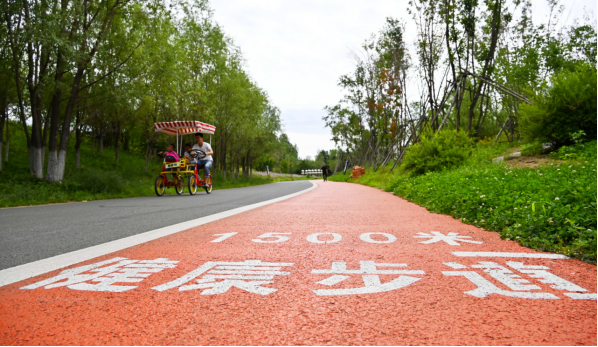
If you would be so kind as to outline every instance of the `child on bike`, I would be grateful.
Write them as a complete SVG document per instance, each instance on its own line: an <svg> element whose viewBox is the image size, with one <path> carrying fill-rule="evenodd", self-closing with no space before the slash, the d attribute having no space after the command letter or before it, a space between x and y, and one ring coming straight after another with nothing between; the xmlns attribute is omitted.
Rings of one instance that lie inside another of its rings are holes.
<svg viewBox="0 0 598 347"><path fill-rule="evenodd" d="M158 156L163 157L165 157L167 162L176 162L180 161L180 158L178 154L175 150L175 146L172 143L167 146L167 150L166 152L160 151L162 152L158 152Z"/></svg>

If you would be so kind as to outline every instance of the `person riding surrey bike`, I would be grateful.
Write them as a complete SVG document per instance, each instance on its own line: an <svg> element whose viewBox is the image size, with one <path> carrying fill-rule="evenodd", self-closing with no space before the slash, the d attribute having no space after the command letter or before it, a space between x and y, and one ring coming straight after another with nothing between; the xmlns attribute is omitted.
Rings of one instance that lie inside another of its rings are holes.
<svg viewBox="0 0 598 347"><path fill-rule="evenodd" d="M204 187L207 187L207 185L212 183L209 178L210 174L210 169L213 165L213 161L212 157L213 151L210 144L206 142L204 142L202 133L196 133L195 136L196 143L194 145L190 153L195 159L190 162L190 164L197 164L197 170L204 168Z"/></svg>

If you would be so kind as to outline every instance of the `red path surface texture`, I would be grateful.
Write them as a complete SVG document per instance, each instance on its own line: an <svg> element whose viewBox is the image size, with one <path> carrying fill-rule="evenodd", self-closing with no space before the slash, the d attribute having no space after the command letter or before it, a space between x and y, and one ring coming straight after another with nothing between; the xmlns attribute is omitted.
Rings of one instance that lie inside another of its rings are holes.
<svg viewBox="0 0 598 347"><path fill-rule="evenodd" d="M498 234L467 225L448 216L429 213L423 208L387 193L368 187L345 183L319 182L320 187L300 196L120 251L63 269L0 288L0 344L12 345L343 345L596 345L596 267L573 259L532 258L540 253L500 239Z"/></svg>

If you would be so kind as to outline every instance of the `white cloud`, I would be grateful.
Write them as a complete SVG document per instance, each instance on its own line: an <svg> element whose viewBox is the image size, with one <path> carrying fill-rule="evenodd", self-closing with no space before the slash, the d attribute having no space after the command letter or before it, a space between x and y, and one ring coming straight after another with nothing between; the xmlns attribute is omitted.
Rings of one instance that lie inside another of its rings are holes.
<svg viewBox="0 0 598 347"><path fill-rule="evenodd" d="M407 22L406 40L409 44L414 41L415 28L406 10L408 1L386 0L353 1L349 0L296 0L292 1L272 0L212 0L211 5L214 10L214 18L241 49L246 60L246 69L259 86L267 91L274 105L280 108L286 131L293 142L298 145L300 157L315 156L317 149L333 149L334 145L322 119L324 106L337 104L342 95L337 83L340 76L353 70L355 64L350 51L357 51L364 40L381 29L387 17L401 18ZM596 1L578 0L567 3L567 9L563 15L570 22L584 13L584 6L596 12ZM546 9L546 1L535 1L534 10Z"/></svg>

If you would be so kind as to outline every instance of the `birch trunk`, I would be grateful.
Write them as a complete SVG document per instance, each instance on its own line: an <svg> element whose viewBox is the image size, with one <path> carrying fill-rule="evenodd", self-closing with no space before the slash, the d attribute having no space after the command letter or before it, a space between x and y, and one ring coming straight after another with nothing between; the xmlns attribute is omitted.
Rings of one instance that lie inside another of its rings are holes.
<svg viewBox="0 0 598 347"><path fill-rule="evenodd" d="M56 181L56 178L60 176L57 175L56 169L58 165L58 152L57 150L53 150L51 149L48 154L48 162L47 175L47 179L52 182Z"/></svg>
<svg viewBox="0 0 598 347"><path fill-rule="evenodd" d="M79 169L80 169L80 148L77 148L76 151L76 168Z"/></svg>
<svg viewBox="0 0 598 347"><path fill-rule="evenodd" d="M119 120L116 125L116 133L114 138L115 142L115 164L118 165L119 158L119 154L120 140L121 124Z"/></svg>
<svg viewBox="0 0 598 347"><path fill-rule="evenodd" d="M98 140L98 154L101 154L103 151L103 134L100 134L100 136Z"/></svg>
<svg viewBox="0 0 598 347"><path fill-rule="evenodd" d="M6 143L5 156L5 160L7 163L9 159L9 155L10 137L10 132L9 128L10 124L10 122L7 118L6 127ZM0 150L0 162L1 160L2 154Z"/></svg>
<svg viewBox="0 0 598 347"><path fill-rule="evenodd" d="M33 147L32 145L31 150L33 163L32 168L33 172L32 173L36 178L42 179L44 176L43 169L44 155L44 151L43 147Z"/></svg>
<svg viewBox="0 0 598 347"><path fill-rule="evenodd" d="M76 160L76 168L79 169L80 167L80 149L83 139L81 128L81 115L79 111L77 111L76 120L75 138Z"/></svg>

